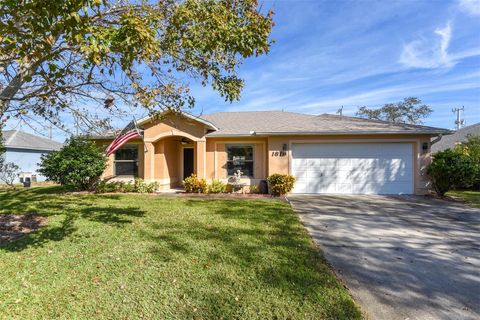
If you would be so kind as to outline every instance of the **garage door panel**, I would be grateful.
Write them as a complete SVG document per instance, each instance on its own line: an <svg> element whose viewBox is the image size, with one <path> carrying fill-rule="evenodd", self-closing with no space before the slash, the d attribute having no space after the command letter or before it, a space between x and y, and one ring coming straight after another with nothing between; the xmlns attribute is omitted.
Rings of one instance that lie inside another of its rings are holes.
<svg viewBox="0 0 480 320"><path fill-rule="evenodd" d="M368 194L386 194L413 193L413 166L412 145L408 143L384 143L368 144L364 143L356 144L294 144L292 148L292 172L297 178L297 182L293 191L297 193L345 193Z"/></svg>
<svg viewBox="0 0 480 320"><path fill-rule="evenodd" d="M305 182L300 181L296 181L294 187L292 191L294 193L308 193L307 187L307 183Z"/></svg>
<svg viewBox="0 0 480 320"><path fill-rule="evenodd" d="M340 172L339 177L343 179L350 179L358 181L363 181L367 179L375 179L375 181L411 181L411 170L394 170L375 167L371 171L363 170L362 171L356 170L349 171L347 175L346 172Z"/></svg>

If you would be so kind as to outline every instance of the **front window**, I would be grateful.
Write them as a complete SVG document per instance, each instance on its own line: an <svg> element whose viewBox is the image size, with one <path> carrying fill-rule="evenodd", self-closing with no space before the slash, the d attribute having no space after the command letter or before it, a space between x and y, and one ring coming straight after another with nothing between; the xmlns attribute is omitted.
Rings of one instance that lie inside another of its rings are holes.
<svg viewBox="0 0 480 320"><path fill-rule="evenodd" d="M249 145L227 145L227 172L228 176L231 176L239 170L246 176L253 177L254 175L254 159L253 146Z"/></svg>
<svg viewBox="0 0 480 320"><path fill-rule="evenodd" d="M137 145L125 145L115 152L115 176L138 176L138 149Z"/></svg>

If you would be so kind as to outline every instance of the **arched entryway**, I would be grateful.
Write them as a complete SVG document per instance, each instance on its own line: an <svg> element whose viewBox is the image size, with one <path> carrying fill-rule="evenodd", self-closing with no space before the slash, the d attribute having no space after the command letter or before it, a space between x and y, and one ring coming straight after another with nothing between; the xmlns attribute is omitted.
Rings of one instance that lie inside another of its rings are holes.
<svg viewBox="0 0 480 320"><path fill-rule="evenodd" d="M163 135L154 141L150 142L145 141L146 151L144 155L144 175L146 180L159 182L162 188L173 188L180 187L183 179L193 173L200 177L204 176L205 142L197 138L185 134L179 134L173 135Z"/></svg>

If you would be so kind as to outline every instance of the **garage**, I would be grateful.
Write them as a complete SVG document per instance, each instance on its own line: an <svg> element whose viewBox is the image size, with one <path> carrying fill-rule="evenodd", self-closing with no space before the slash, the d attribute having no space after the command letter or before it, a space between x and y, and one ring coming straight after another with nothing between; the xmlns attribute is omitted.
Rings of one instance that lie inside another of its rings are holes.
<svg viewBox="0 0 480 320"><path fill-rule="evenodd" d="M321 144L313 143L292 144L292 153L291 172L297 179L292 193L302 193L359 194L413 194L413 148L411 143L325 143Z"/></svg>

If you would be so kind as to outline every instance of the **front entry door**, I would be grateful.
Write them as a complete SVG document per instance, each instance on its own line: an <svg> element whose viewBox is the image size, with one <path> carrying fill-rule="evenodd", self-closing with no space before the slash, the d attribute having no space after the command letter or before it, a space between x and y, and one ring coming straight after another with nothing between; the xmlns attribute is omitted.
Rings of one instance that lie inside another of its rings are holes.
<svg viewBox="0 0 480 320"><path fill-rule="evenodd" d="M188 177L194 173L194 149L192 148L184 148L183 151L183 177L184 179Z"/></svg>

